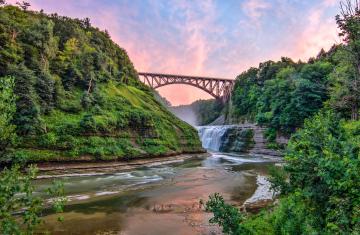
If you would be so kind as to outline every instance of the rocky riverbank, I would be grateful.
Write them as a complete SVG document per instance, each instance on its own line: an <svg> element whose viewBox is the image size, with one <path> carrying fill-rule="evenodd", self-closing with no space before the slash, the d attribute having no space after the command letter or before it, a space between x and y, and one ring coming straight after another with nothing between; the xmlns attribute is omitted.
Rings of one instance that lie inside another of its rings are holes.
<svg viewBox="0 0 360 235"><path fill-rule="evenodd" d="M256 213L260 211L262 209L272 204L273 203L276 196L276 194L271 188L271 184L268 180L266 176L261 175L257 175L257 184L258 186L256 190L253 195L244 202L241 208L244 212Z"/></svg>
<svg viewBox="0 0 360 235"><path fill-rule="evenodd" d="M126 171L137 168L143 166L154 166L158 164L164 164L176 162L181 162L190 159L195 158L201 159L206 158L210 154L202 152L203 153L184 154L172 156L155 157L149 158L134 159L130 161L122 161L80 162L54 162L38 163L37 166L40 174L37 178L52 178L61 177L78 176L101 175L122 171Z"/></svg>

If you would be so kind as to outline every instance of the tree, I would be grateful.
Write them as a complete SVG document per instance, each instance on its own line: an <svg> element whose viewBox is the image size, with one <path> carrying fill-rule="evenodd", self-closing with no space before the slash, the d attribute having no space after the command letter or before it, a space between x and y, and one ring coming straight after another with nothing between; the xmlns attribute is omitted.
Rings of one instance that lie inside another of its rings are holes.
<svg viewBox="0 0 360 235"><path fill-rule="evenodd" d="M42 72L38 75L37 80L35 86L36 87L36 91L40 98L41 109L43 113L47 114L54 108L55 102L55 82L49 73L45 72Z"/></svg>
<svg viewBox="0 0 360 235"><path fill-rule="evenodd" d="M251 119L251 116L255 115L256 109L256 104L258 100L260 88L257 83L257 75L259 71L257 68L251 68L245 72L241 74L237 77L234 89L232 96L233 105L235 110L235 114L238 116L246 116L247 119Z"/></svg>
<svg viewBox="0 0 360 235"><path fill-rule="evenodd" d="M241 223L243 222L245 218L243 214L239 210L239 209L228 204L226 204L223 198L220 194L216 193L213 195L209 196L209 201L206 202L206 210L212 212L215 216L209 220L210 223L217 224L221 226L225 234L235 235L240 234L249 234L249 231L243 227Z"/></svg>
<svg viewBox="0 0 360 235"><path fill-rule="evenodd" d="M28 2L24 1L20 2L16 2L16 6L17 5L22 9L25 11L32 5Z"/></svg>
<svg viewBox="0 0 360 235"><path fill-rule="evenodd" d="M14 88L15 84L14 82L14 78L10 77L2 77L0 80L0 158L4 154L9 147L14 143L16 137L15 130L16 127L12 124L13 119L16 109L16 98L14 94Z"/></svg>
<svg viewBox="0 0 360 235"><path fill-rule="evenodd" d="M303 66L301 70L298 78L294 80L295 89L291 94L291 99L289 103L286 107L284 114L285 119L281 123L282 125L289 124L294 128L302 126L305 119L311 117L319 111L323 107L323 103L328 99L328 92L327 88L328 80L329 75L333 69L333 67L330 63L326 62L315 62L312 64L308 64Z"/></svg>
<svg viewBox="0 0 360 235"><path fill-rule="evenodd" d="M275 78L265 81L264 86L261 91L261 95L258 100L257 105L257 112L256 119L259 124L263 125L267 125L278 130L281 130L286 133L293 131L294 127L289 118L287 118L289 114L288 110L286 109L290 102L291 98L291 92L295 89L294 82L294 77L297 76L295 69L291 67L281 68L275 75Z"/></svg>
<svg viewBox="0 0 360 235"><path fill-rule="evenodd" d="M330 76L330 104L332 108L336 110L340 113L345 117L349 117L354 120L358 119L359 106L360 98L360 89L358 89L358 72L356 67L352 62L352 56L347 49L343 46L334 54L334 60L337 64L334 70Z"/></svg>
<svg viewBox="0 0 360 235"><path fill-rule="evenodd" d="M0 6L3 5L7 4L6 3L6 1L4 0L0 0Z"/></svg>
<svg viewBox="0 0 360 235"><path fill-rule="evenodd" d="M16 104L16 112L14 116L14 124L16 125L18 134L23 135L34 134L37 130L39 126L39 108L37 104L35 95L34 86L36 79L33 72L22 64L18 66L11 65L9 68L8 75L15 77L15 83L14 92L17 97Z"/></svg>
<svg viewBox="0 0 360 235"><path fill-rule="evenodd" d="M86 114L81 120L79 124L79 125L84 133L89 133L96 132L97 128L95 119L94 119L93 115L89 114Z"/></svg>
<svg viewBox="0 0 360 235"><path fill-rule="evenodd" d="M26 174L21 173L19 166L15 166L10 169L5 169L0 172L0 234L32 234L36 228L41 222L41 214L45 207L44 201L39 197L34 195L34 189L33 182L36 178L37 172L36 168L30 166L28 173ZM61 213L66 202L66 198L64 196L64 189L63 184L59 181L54 181L52 187L46 190L49 195L55 198L50 204L52 206L56 213ZM58 220L62 221L63 217L59 217Z"/></svg>
<svg viewBox="0 0 360 235"><path fill-rule="evenodd" d="M347 53L347 59L348 63L354 66L354 76L349 76L344 79L344 89L348 90L343 95L342 100L351 106L351 117L354 121L359 119L360 95L360 2L357 0L347 0L341 2L341 14L336 16L336 20L340 31L339 35L343 37L345 44L343 48Z"/></svg>
<svg viewBox="0 0 360 235"><path fill-rule="evenodd" d="M306 120L304 129L298 132L292 139L289 144L286 159L285 169L289 176L289 185L287 188L293 193L300 192L306 206L313 217L317 219L318 227L334 234L346 234L352 231L357 231L360 227L359 215L360 199L360 175L358 174L360 166L360 161L359 157L360 151L359 147L354 140L359 132L354 134L349 133L342 122L331 112L317 114L313 119Z"/></svg>
<svg viewBox="0 0 360 235"><path fill-rule="evenodd" d="M83 19L83 24L85 28L85 29L89 29L91 26L90 19L87 17Z"/></svg>
<svg viewBox="0 0 360 235"><path fill-rule="evenodd" d="M39 69L43 71L49 71L49 60L55 57L58 50L57 39L53 34L54 27L54 23L46 19L41 19L36 21L23 32L22 40L32 46L30 47L25 47L25 53L27 60L26 66L35 70Z"/></svg>

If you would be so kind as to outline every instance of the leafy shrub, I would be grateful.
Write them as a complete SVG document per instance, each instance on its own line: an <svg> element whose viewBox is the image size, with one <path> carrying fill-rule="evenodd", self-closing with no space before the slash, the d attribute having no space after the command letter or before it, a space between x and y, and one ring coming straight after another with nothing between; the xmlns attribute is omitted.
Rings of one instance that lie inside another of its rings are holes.
<svg viewBox="0 0 360 235"><path fill-rule="evenodd" d="M80 128L81 128L82 132L87 133L96 132L97 130L97 126L94 117L90 114L86 114L82 119L79 124Z"/></svg>
<svg viewBox="0 0 360 235"><path fill-rule="evenodd" d="M264 134L264 135L268 142L274 142L276 141L277 133L276 129L274 128L267 128Z"/></svg>
<svg viewBox="0 0 360 235"><path fill-rule="evenodd" d="M33 234L34 230L42 221L40 216L45 207L43 200L39 197L34 195L34 186L32 182L36 177L37 172L35 168L31 167L27 174L22 174L18 165L10 169L4 169L0 174L0 234ZM60 213L63 212L63 207L66 202L66 197L65 199L63 185L60 181L53 182L52 187L47 190L49 195L56 198L51 203L56 213ZM20 212L20 216L15 216ZM58 219L63 220L60 216Z"/></svg>
<svg viewBox="0 0 360 235"><path fill-rule="evenodd" d="M39 145L43 147L52 148L57 146L57 138L56 134L51 132L51 133L44 134L39 137L39 142L38 140Z"/></svg>
<svg viewBox="0 0 360 235"><path fill-rule="evenodd" d="M224 233L233 235L240 234L246 234L248 231L242 226L242 222L243 222L245 218L243 214L237 208L225 203L223 197L217 193L209 197L209 201L206 202L206 210L211 211L214 215L214 217L210 219L209 223L214 223L219 224L222 228Z"/></svg>

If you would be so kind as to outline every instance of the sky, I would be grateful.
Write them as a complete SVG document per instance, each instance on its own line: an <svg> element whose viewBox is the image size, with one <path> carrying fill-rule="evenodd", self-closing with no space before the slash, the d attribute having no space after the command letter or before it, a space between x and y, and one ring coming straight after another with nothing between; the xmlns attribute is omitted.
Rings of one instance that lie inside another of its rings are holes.
<svg viewBox="0 0 360 235"><path fill-rule="evenodd" d="M335 16L339 11L339 0L27 0L32 4L31 9L38 10L42 9L47 13L56 13L72 17L81 18L90 17L92 25L109 32L113 40L127 51L138 72L151 72L216 77L233 79L242 72L267 60L278 60L283 56L289 57L296 61L300 59L304 60L317 55L321 48L328 49L335 43L340 43L335 20ZM206 99L211 98L208 94L194 87L183 85L173 85L163 87L158 90L162 96L166 97L173 105L188 104L198 99ZM8 0L9 4L16 0Z"/></svg>

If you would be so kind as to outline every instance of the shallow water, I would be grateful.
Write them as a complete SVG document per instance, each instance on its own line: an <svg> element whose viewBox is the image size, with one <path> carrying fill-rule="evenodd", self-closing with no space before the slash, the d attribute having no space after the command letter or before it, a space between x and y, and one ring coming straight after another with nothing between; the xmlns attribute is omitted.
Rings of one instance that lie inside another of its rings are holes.
<svg viewBox="0 0 360 235"><path fill-rule="evenodd" d="M138 235L167 234L205 234L220 233L219 228L208 223L211 214L205 213L199 202L201 200L206 201L209 195L217 192L221 193L228 202L239 205L252 196L257 188L256 180L258 175L266 175L268 166L273 164L280 159L265 158L217 153L213 153L205 159L194 158L183 161L169 162L162 164L155 164L129 171L103 175L64 177L65 188L69 201L62 216L66 219L63 223L57 222L57 216L48 212L44 217L45 223L39 232L49 231L53 234L134 234ZM40 190L49 186L49 178L35 181Z"/></svg>

